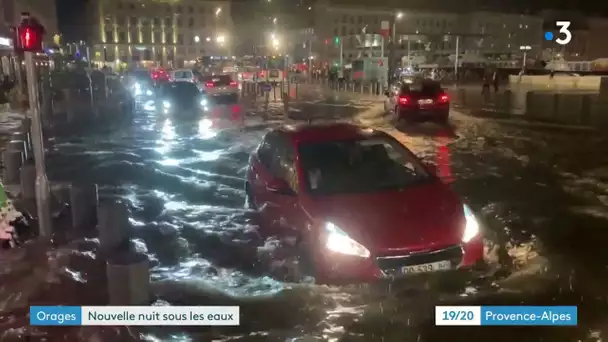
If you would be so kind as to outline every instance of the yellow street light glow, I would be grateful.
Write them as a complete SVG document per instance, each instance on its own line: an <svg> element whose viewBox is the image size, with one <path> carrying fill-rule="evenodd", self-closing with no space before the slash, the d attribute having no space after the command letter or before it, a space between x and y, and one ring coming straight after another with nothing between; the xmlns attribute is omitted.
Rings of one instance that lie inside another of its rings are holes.
<svg viewBox="0 0 608 342"><path fill-rule="evenodd" d="M224 35L221 35L217 37L216 40L219 43L224 43L226 39Z"/></svg>

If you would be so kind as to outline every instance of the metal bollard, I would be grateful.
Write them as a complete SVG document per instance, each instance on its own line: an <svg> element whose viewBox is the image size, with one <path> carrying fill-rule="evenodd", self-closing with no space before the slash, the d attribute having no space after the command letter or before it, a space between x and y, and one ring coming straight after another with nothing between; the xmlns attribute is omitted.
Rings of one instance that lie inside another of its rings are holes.
<svg viewBox="0 0 608 342"><path fill-rule="evenodd" d="M36 192L35 188L36 178L36 172L35 165L29 163L27 164L23 164L20 170L20 182L21 198L25 200L36 200Z"/></svg>
<svg viewBox="0 0 608 342"><path fill-rule="evenodd" d="M111 255L106 262L106 270L109 305L115 305L119 306L130 305L146 305L150 304L151 293L150 286L150 280L149 261L147 255L142 253L128 252Z"/></svg>
<svg viewBox="0 0 608 342"><path fill-rule="evenodd" d="M70 185L69 193L71 212L72 224L72 228L86 230L96 225L98 200L98 188L96 184L73 184Z"/></svg>
<svg viewBox="0 0 608 342"><path fill-rule="evenodd" d="M18 151L14 151L8 150L2 152L3 174L3 184L20 184L20 169L23 164L23 154Z"/></svg>
<svg viewBox="0 0 608 342"><path fill-rule="evenodd" d="M116 201L110 201L106 202L101 202L97 209L97 226L99 237L100 249L105 252L111 252L123 250L126 251L129 247L129 240L130 234L129 230L128 211L126 206L124 203Z"/></svg>

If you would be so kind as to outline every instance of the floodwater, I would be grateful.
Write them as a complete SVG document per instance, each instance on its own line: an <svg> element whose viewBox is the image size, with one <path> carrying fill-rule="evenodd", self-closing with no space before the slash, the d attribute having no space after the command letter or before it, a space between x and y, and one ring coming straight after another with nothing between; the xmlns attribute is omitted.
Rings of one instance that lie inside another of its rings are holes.
<svg viewBox="0 0 608 342"><path fill-rule="evenodd" d="M134 244L152 258L154 305L239 305L241 309L240 327L99 328L95 327L50 328L28 326L26 314L29 304L105 305L104 269L95 258L95 240L75 240L48 251L46 258L39 245L6 254L0 290L0 341L14 341L68 341L400 341L599 341L608 330L608 255L605 248L608 242L608 157L604 147L608 140L592 132L537 128L466 116L454 111L451 129L425 123L396 130L385 117L369 114L379 107L368 101L324 97L294 106L294 114L349 119L387 129L425 160L438 161L444 176L484 219L489 257L502 267L490 278L472 281L465 286L451 286L451 279L423 279L412 289L382 293L363 286L335 287L285 281L275 268L279 255L271 263L259 258L258 247L277 245L259 238L254 214L246 209L243 184L248 157L266 131L279 123L247 118L245 128L230 123L213 127L202 121L181 121L143 112L135 114L132 121L86 134L58 137L48 158L49 177L55 182L82 181L98 183L102 198L120 198L129 205ZM578 305L579 327L434 327L434 305Z"/></svg>

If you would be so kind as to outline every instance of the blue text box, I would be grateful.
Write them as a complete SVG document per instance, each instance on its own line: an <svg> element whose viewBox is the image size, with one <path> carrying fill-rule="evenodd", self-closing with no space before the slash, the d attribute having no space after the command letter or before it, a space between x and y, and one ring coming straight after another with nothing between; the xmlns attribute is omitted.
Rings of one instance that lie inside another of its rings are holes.
<svg viewBox="0 0 608 342"><path fill-rule="evenodd" d="M30 325L35 326L80 326L82 322L82 310L80 306L30 306Z"/></svg>
<svg viewBox="0 0 608 342"><path fill-rule="evenodd" d="M506 326L504 325L519 326L523 325L530 326L577 326L577 306L481 306L481 326Z"/></svg>

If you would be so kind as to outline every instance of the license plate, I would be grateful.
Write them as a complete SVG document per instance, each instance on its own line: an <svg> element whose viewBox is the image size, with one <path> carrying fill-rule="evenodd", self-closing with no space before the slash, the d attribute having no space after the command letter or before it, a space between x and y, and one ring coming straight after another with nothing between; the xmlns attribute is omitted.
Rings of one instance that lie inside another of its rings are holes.
<svg viewBox="0 0 608 342"><path fill-rule="evenodd" d="M436 262L417 265L408 266L404 266L401 270L403 274L407 274L426 273L440 271L449 270L451 267L451 262L448 260Z"/></svg>
<svg viewBox="0 0 608 342"><path fill-rule="evenodd" d="M418 100L418 104L423 105L430 105L434 103L435 102L431 99L420 99L422 100Z"/></svg>

